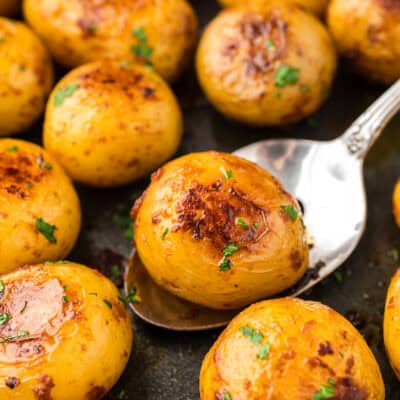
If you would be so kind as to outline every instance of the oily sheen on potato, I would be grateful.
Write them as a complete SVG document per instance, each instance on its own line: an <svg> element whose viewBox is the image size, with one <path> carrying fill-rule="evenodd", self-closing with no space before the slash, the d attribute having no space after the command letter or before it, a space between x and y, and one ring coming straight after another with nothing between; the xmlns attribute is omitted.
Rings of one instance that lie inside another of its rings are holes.
<svg viewBox="0 0 400 400"><path fill-rule="evenodd" d="M117 381L129 358L132 344L132 331L130 317L125 305L119 299L119 292L112 282L93 269L67 262L57 262L25 267L7 275L1 276L0 297L0 306L2 322L0 326L0 399L5 400L96 400L102 398Z"/></svg>
<svg viewBox="0 0 400 400"><path fill-rule="evenodd" d="M229 117L244 123L262 126L294 123L310 115L319 108L329 93L337 63L335 50L331 38L322 23L314 16L289 3L272 0L268 2L251 2L245 6L225 9L212 20L206 28L198 47L196 64L199 81L210 102L222 113Z"/></svg>
<svg viewBox="0 0 400 400"><path fill-rule="evenodd" d="M400 78L400 2L396 0L331 0L328 10L328 24L339 52L347 62L347 64L367 78L389 84Z"/></svg>
<svg viewBox="0 0 400 400"><path fill-rule="evenodd" d="M328 4L328 0L281 0L282 4L285 1L298 5L302 7L306 10L315 14L321 16L323 15L326 9ZM249 0L225 0L220 0L221 5L228 7L235 6L239 6L248 4ZM256 1L268 3L272 0L250 0L251 1Z"/></svg>
<svg viewBox="0 0 400 400"><path fill-rule="evenodd" d="M328 307L319 303L290 298L284 298L261 302L251 306L233 319L214 344L203 361L200 377L200 400L257 400L261 399L306 400L343 399L384 400L385 391L380 369L371 351L363 338L350 322Z"/></svg>
<svg viewBox="0 0 400 400"><path fill-rule="evenodd" d="M53 83L53 70L51 61L48 51L32 31L23 23L0 17L0 91L1 95L0 110L0 136L6 136L18 133L28 128L40 115L44 110L46 99Z"/></svg>
<svg viewBox="0 0 400 400"><path fill-rule="evenodd" d="M87 0L24 0L24 13L28 22L43 39L57 61L68 67L75 67L88 62L106 58L139 62L152 66L168 81L175 81L190 61L197 35L197 18L192 8L186 0L117 0L109 1Z"/></svg>
<svg viewBox="0 0 400 400"><path fill-rule="evenodd" d="M134 234L137 251L147 270L157 283L174 294L187 300L216 309L230 309L241 307L258 299L278 293L296 283L304 273L308 265L308 249L304 227L297 203L275 178L255 164L230 154L214 152L204 152L186 155L167 164L153 174L151 183L132 211L135 221Z"/></svg>
<svg viewBox="0 0 400 400"><path fill-rule="evenodd" d="M84 65L70 72L58 83L51 95L46 109L43 139L45 147L60 163L74 180L93 186L108 187L126 184L144 176L155 169L173 155L178 148L182 134L182 115L174 94L158 74L140 65L129 65L104 60Z"/></svg>
<svg viewBox="0 0 400 400"><path fill-rule="evenodd" d="M0 139L0 273L9 272L22 265L60 259L68 255L74 245L80 231L81 219L80 203L72 183L55 159L42 148L29 142L11 139Z"/></svg>

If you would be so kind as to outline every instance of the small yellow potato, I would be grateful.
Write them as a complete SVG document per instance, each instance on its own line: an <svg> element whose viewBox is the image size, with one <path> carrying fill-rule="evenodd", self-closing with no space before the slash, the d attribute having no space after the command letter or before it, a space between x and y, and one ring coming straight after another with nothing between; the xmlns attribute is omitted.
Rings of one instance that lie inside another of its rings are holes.
<svg viewBox="0 0 400 400"><path fill-rule="evenodd" d="M14 16L19 13L19 12L21 8L21 0L0 0L0 16L5 16L9 17L10 16Z"/></svg>
<svg viewBox="0 0 400 400"><path fill-rule="evenodd" d="M205 152L186 155L167 164L153 174L151 183L142 198L137 201L131 213L135 220L134 234L137 251L147 270L158 284L179 297L214 309L234 309L248 304L258 299L278 293L296 283L304 273L308 265L308 250L304 225L297 203L275 178L255 164L233 155L215 152Z"/></svg>
<svg viewBox="0 0 400 400"><path fill-rule="evenodd" d="M126 307L119 299L119 292L112 282L98 272L82 265L66 262L57 262L53 265L45 264L25 267L2 277L0 305L2 322L0 326L0 399L5 400L97 400L103 397L118 380L130 356L132 344L132 334L131 321Z"/></svg>
<svg viewBox="0 0 400 400"><path fill-rule="evenodd" d="M175 96L166 83L153 71L138 65L127 65L104 60L82 66L70 72L58 83L51 95L46 109L44 129L44 146L60 163L74 180L93 186L104 187L123 185L146 175L172 156L178 148L182 135L183 125L181 112Z"/></svg>
<svg viewBox="0 0 400 400"><path fill-rule="evenodd" d="M399 344L400 326L400 269L398 269L393 277L390 285L387 294L384 318L384 341L388 357L391 365L398 379L400 380L400 348Z"/></svg>
<svg viewBox="0 0 400 400"><path fill-rule="evenodd" d="M81 218L79 199L69 179L53 157L40 147L31 143L19 140L9 139L0 139L0 274L9 272L22 265L61 259L68 255L76 241L80 230Z"/></svg>
<svg viewBox="0 0 400 400"><path fill-rule="evenodd" d="M337 62L335 50L328 32L317 18L293 5L272 0L268 2L255 2L242 7L229 8L221 12L206 28L198 47L196 64L199 81L208 99L219 111L227 116L244 123L261 126L274 125L282 125L296 122L308 116L318 109L329 93L336 69Z"/></svg>
<svg viewBox="0 0 400 400"><path fill-rule="evenodd" d="M117 0L109 1L87 0L24 0L24 13L27 20L32 27L43 39L57 61L66 67L75 67L91 61L107 58L140 62L153 66L167 81L175 81L190 62L197 35L197 18L190 4L185 0Z"/></svg>
<svg viewBox="0 0 400 400"><path fill-rule="evenodd" d="M392 198L393 206L393 212L395 220L398 226L400 227L400 179L399 179L396 184L393 193L393 200Z"/></svg>
<svg viewBox="0 0 400 400"><path fill-rule="evenodd" d="M40 116L44 109L48 93L50 92L53 82L53 69L49 53L33 32L23 23L0 17L0 90L1 94L0 111L0 136L6 136L20 132L29 127Z"/></svg>
<svg viewBox="0 0 400 400"><path fill-rule="evenodd" d="M323 15L327 7L329 0L285 0L290 3L296 4L302 7L306 10L315 14L319 16ZM249 0L247 0L219 0L221 4L225 7L240 6L249 4ZM251 1L269 2L271 0L250 0ZM281 0L282 3L284 0Z"/></svg>
<svg viewBox="0 0 400 400"><path fill-rule="evenodd" d="M319 303L291 298L283 298L261 302L251 306L236 317L232 321L219 337L203 361L200 377L200 400L257 400L261 399L278 400L384 400L385 396L384 384L378 364L364 339L349 321L328 307Z"/></svg>
<svg viewBox="0 0 400 400"><path fill-rule="evenodd" d="M329 5L328 12L328 24L340 54L352 68L370 80L380 81L384 83L389 84L400 78L400 2L396 0L332 0Z"/></svg>

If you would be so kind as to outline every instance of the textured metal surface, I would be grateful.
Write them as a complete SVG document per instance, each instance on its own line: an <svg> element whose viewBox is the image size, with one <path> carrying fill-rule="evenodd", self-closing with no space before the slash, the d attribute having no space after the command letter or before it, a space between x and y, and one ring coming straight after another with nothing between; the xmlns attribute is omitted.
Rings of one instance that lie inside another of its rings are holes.
<svg viewBox="0 0 400 400"><path fill-rule="evenodd" d="M303 297L324 302L351 319L367 339L378 359L385 379L387 400L400 400L400 385L396 380L388 364L383 347L381 327L386 290L390 279L396 268L396 262L387 254L393 249L400 249L400 230L395 226L391 211L391 195L394 184L400 173L400 116L397 116L389 125L367 158L364 170L368 203L368 219L366 231L357 249L340 270L341 275L329 278ZM188 74L175 89L185 109L185 137L180 153L213 149L232 151L247 144L263 139L278 137L293 137L324 140L332 139L344 131L350 124L385 88L371 86L353 76L341 71L330 99L320 112L312 119L299 125L283 129L251 129L225 119L209 106L201 95L192 73ZM170 332L150 326L134 317L135 338L133 355L121 379L107 399L154 400L198 400L198 374L203 357L219 333L219 330L197 333L184 333ZM84 227L77 246L70 259L98 267L104 271L112 264L122 264L123 258L128 256L131 248L121 229L112 222L113 216L119 206L118 213L127 212L132 203L131 194L144 187L145 182L117 190L95 190L79 187L84 217ZM218 10L215 0L198 0L193 2L203 26ZM26 134L25 138L32 140L32 134Z"/></svg>

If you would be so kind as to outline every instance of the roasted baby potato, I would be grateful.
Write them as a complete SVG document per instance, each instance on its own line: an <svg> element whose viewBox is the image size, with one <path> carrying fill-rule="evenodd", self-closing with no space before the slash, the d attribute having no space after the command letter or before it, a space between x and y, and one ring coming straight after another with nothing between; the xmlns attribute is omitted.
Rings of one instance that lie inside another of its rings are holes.
<svg viewBox="0 0 400 400"><path fill-rule="evenodd" d="M394 189L392 203L393 201L393 213L397 224L400 228L400 179L399 179L396 184Z"/></svg>
<svg viewBox="0 0 400 400"><path fill-rule="evenodd" d="M383 82L389 84L400 78L400 2L396 0L389 1L381 0L331 0L328 10L328 23L339 52L351 67L369 79Z"/></svg>
<svg viewBox="0 0 400 400"><path fill-rule="evenodd" d="M223 11L208 25L200 42L197 54L197 73L202 87L210 102L221 112L227 116L247 124L256 125L279 125L297 122L317 110L329 92L335 72L337 63L335 51L329 35L319 20L295 6L279 1L272 0L268 2L251 3L247 6L227 9Z"/></svg>
<svg viewBox="0 0 400 400"><path fill-rule="evenodd" d="M79 234L81 217L79 199L69 179L53 157L40 147L31 143L19 140L7 139L0 139L0 273L9 272L22 265L64 258L71 250Z"/></svg>
<svg viewBox="0 0 400 400"><path fill-rule="evenodd" d="M319 16L323 15L327 7L329 0L285 0L290 3L296 4L302 7L306 10L315 14ZM247 0L219 0L221 4L226 7L246 5L250 2ZM249 0L252 1L267 2L271 0ZM282 3L284 0L281 0Z"/></svg>
<svg viewBox="0 0 400 400"><path fill-rule="evenodd" d="M277 180L257 165L233 155L215 152L204 152L187 155L170 162L153 174L151 184L133 208L132 215L135 220L134 234L137 251L147 270L158 284L179 297L215 309L234 309L250 303L258 299L278 293L296 283L304 273L308 265L308 250L304 228L298 205Z"/></svg>
<svg viewBox="0 0 400 400"><path fill-rule="evenodd" d="M43 39L58 62L68 67L75 67L88 62L106 58L141 62L153 66L168 81L175 81L190 61L197 34L197 20L194 11L186 0L143 0L139 1L125 0L104 1L90 0L40 0L25 0L24 5L25 18Z"/></svg>
<svg viewBox="0 0 400 400"><path fill-rule="evenodd" d="M149 173L173 155L179 145L182 133L182 118L179 106L172 92L167 85L156 73L142 66L127 65L105 60L81 66L69 73L58 83L51 95L46 110L44 130L44 146L62 165L73 179L92 186L107 187L126 184Z"/></svg>
<svg viewBox="0 0 400 400"><path fill-rule="evenodd" d="M13 16L17 14L20 10L21 6L21 0L0 0L0 16Z"/></svg>
<svg viewBox="0 0 400 400"><path fill-rule="evenodd" d="M47 96L53 83L53 71L49 53L40 41L30 29L22 23L0 17L0 90L2 97L0 104L0 136L15 134L29 127L40 115L44 109Z"/></svg>
<svg viewBox="0 0 400 400"><path fill-rule="evenodd" d="M110 281L95 270L80 265L67 262L59 262L54 265L45 264L25 267L2 277L2 287L0 303L2 322L0 326L0 399L5 400L90 400L96 400L102 398L118 380L129 358L132 344L132 330L129 314L125 306L119 299L119 291Z"/></svg>
<svg viewBox="0 0 400 400"><path fill-rule="evenodd" d="M399 380L400 380L400 349L399 345L400 325L400 270L399 268L393 277L387 293L386 304L384 318L384 340L387 353L392 367Z"/></svg>
<svg viewBox="0 0 400 400"><path fill-rule="evenodd" d="M333 310L319 303L290 298L284 298L273 300L263 301L248 308L236 317L220 336L204 359L200 376L200 400L254 400L258 399L301 400L345 399L384 400L385 396L384 386L379 367L373 355L363 338L351 323Z"/></svg>

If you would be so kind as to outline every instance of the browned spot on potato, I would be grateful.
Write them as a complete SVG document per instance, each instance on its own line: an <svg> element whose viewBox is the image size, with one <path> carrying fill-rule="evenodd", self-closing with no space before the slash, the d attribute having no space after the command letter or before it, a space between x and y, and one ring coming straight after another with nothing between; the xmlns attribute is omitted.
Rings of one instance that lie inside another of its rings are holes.
<svg viewBox="0 0 400 400"><path fill-rule="evenodd" d="M106 393L106 391L104 387L100 386L95 386L90 389L90 391L86 394L86 398L89 400L98 400L102 398Z"/></svg>
<svg viewBox="0 0 400 400"><path fill-rule="evenodd" d="M295 270L297 270L301 268L303 263L303 257L299 251L297 250L292 250L290 253L290 257L292 264L292 268Z"/></svg>
<svg viewBox="0 0 400 400"><path fill-rule="evenodd" d="M96 32L96 23L94 19L92 18L79 18L77 22L77 24L81 30L82 31L83 37L87 37L94 36Z"/></svg>
<svg viewBox="0 0 400 400"><path fill-rule="evenodd" d="M176 211L177 217L175 222L174 231L181 230L186 231L190 231L194 240L210 239L216 248L221 249L228 244L234 243L241 247L248 245L257 241L262 233L268 230L267 221L267 214L265 210L255 204L243 193L221 180L217 180L214 184L209 185L205 185L195 182L185 191L176 207ZM235 223L236 219L240 217L248 223L248 229L244 229ZM257 230L252 224L255 220L260 224Z"/></svg>
<svg viewBox="0 0 400 400"><path fill-rule="evenodd" d="M320 343L318 349L318 354L321 356L329 355L334 354L334 352L329 341L325 341L327 342Z"/></svg>
<svg viewBox="0 0 400 400"><path fill-rule="evenodd" d="M354 400L367 400L368 396L367 392L365 388L360 388L352 379L348 377L340 378L336 381L335 391L335 395L338 400L345 400L349 399Z"/></svg>
<svg viewBox="0 0 400 400"><path fill-rule="evenodd" d="M309 333L314 327L316 325L316 321L314 320L310 320L305 323L302 328L302 333L305 334Z"/></svg>
<svg viewBox="0 0 400 400"><path fill-rule="evenodd" d="M355 357L351 356L346 360L346 368L345 372L347 375L351 375L354 365L354 358Z"/></svg>
<svg viewBox="0 0 400 400"><path fill-rule="evenodd" d="M142 94L145 99L154 99L156 98L155 94L155 90L153 88L145 87L142 90Z"/></svg>
<svg viewBox="0 0 400 400"><path fill-rule="evenodd" d="M5 383L8 388L13 389L19 385L20 381L17 377L8 377L5 379Z"/></svg>
<svg viewBox="0 0 400 400"><path fill-rule="evenodd" d="M389 297L391 298L389 299L387 307L390 308L394 308L396 305L396 300L394 296L391 296L393 297Z"/></svg>
<svg viewBox="0 0 400 400"><path fill-rule="evenodd" d="M308 364L313 368L321 368L325 369L329 372L331 376L335 376L336 374L334 370L326 363L319 358L317 357L312 357L308 359Z"/></svg>
<svg viewBox="0 0 400 400"><path fill-rule="evenodd" d="M399 0L375 0L377 3L381 5L389 11L391 11L400 12L400 4Z"/></svg>
<svg viewBox="0 0 400 400"><path fill-rule="evenodd" d="M51 391L51 389L55 386L52 379L49 375L41 375L39 378L39 385L32 389L35 395L38 400L52 400Z"/></svg>

